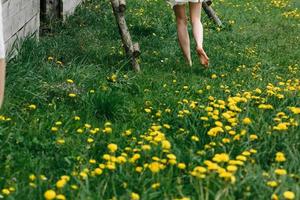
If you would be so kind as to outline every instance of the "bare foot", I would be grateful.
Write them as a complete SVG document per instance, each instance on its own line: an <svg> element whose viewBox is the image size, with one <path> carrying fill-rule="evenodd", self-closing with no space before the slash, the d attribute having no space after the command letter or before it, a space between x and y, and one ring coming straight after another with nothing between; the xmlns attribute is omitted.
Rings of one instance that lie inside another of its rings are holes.
<svg viewBox="0 0 300 200"><path fill-rule="evenodd" d="M192 67L192 60L188 60L187 62L190 67Z"/></svg>
<svg viewBox="0 0 300 200"><path fill-rule="evenodd" d="M206 67L208 67L209 62L209 58L208 57L203 49L204 48L197 48L196 50L201 63L203 65Z"/></svg>
<svg viewBox="0 0 300 200"><path fill-rule="evenodd" d="M189 58L185 58L185 61L188 66L192 67L193 64L191 59ZM0 0L0 1L1 1L2 0Z"/></svg>

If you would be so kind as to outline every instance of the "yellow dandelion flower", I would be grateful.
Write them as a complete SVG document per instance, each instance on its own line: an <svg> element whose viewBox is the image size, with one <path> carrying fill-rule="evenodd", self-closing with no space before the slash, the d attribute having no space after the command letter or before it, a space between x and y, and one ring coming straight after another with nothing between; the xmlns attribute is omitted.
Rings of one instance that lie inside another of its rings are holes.
<svg viewBox="0 0 300 200"><path fill-rule="evenodd" d="M180 169L185 169L186 167L185 163L178 163L177 167Z"/></svg>
<svg viewBox="0 0 300 200"><path fill-rule="evenodd" d="M107 147L110 151L110 152L114 153L116 150L117 152L118 146L115 144L112 143L107 146Z"/></svg>
<svg viewBox="0 0 300 200"><path fill-rule="evenodd" d="M47 190L44 194L44 196L46 200L50 200L55 199L56 195L56 192L53 190Z"/></svg>
<svg viewBox="0 0 300 200"><path fill-rule="evenodd" d="M271 199L272 200L279 200L279 198L277 194L272 194Z"/></svg>
<svg viewBox="0 0 300 200"><path fill-rule="evenodd" d="M63 65L63 62L61 61L57 61L55 62L59 65Z"/></svg>
<svg viewBox="0 0 300 200"><path fill-rule="evenodd" d="M87 141L89 143L93 143L94 141L94 139L92 138L88 138Z"/></svg>
<svg viewBox="0 0 300 200"><path fill-rule="evenodd" d="M217 77L217 75L216 74L212 74L211 77L212 79L216 79Z"/></svg>
<svg viewBox="0 0 300 200"><path fill-rule="evenodd" d="M152 173L156 173L160 171L160 163L156 162L151 162L153 163L150 163L148 167L151 171Z"/></svg>
<svg viewBox="0 0 300 200"><path fill-rule="evenodd" d="M150 108L146 108L144 109L146 113L151 113L152 110Z"/></svg>
<svg viewBox="0 0 300 200"><path fill-rule="evenodd" d="M219 127L223 127L223 123L219 121L217 121L216 120L215 125Z"/></svg>
<svg viewBox="0 0 300 200"><path fill-rule="evenodd" d="M58 194L56 197L56 199L61 200L66 200L66 197L62 194Z"/></svg>
<svg viewBox="0 0 300 200"><path fill-rule="evenodd" d="M288 128L287 123L279 123L278 125L273 127L273 130L283 131L288 130Z"/></svg>
<svg viewBox="0 0 300 200"><path fill-rule="evenodd" d="M86 179L88 176L89 175L85 172L83 171L79 173L79 174L82 179Z"/></svg>
<svg viewBox="0 0 300 200"><path fill-rule="evenodd" d="M143 167L139 166L138 165L135 169L136 172L141 173L143 171Z"/></svg>
<svg viewBox="0 0 300 200"><path fill-rule="evenodd" d="M9 189L4 188L3 190L2 188L2 194L7 195L9 195L11 193Z"/></svg>
<svg viewBox="0 0 300 200"><path fill-rule="evenodd" d="M283 194L284 198L288 200L292 200L295 199L295 194L291 191L285 191Z"/></svg>
<svg viewBox="0 0 300 200"><path fill-rule="evenodd" d="M199 141L199 137L195 136L194 134L191 138L192 141L197 142Z"/></svg>
<svg viewBox="0 0 300 200"><path fill-rule="evenodd" d="M257 153L257 150L253 149L248 150L251 151L249 152L253 154Z"/></svg>
<svg viewBox="0 0 300 200"><path fill-rule="evenodd" d="M117 158L117 162L121 164L125 163L127 161L126 157L122 156L118 156Z"/></svg>
<svg viewBox="0 0 300 200"><path fill-rule="evenodd" d="M163 140L162 143L162 148L165 149L170 149L171 147L171 143L167 140Z"/></svg>
<svg viewBox="0 0 300 200"><path fill-rule="evenodd" d="M198 173L206 173L207 169L206 168L201 166L198 166L196 167L192 170Z"/></svg>
<svg viewBox="0 0 300 200"><path fill-rule="evenodd" d="M33 104L32 104L28 106L29 109L34 110L38 107L37 106Z"/></svg>
<svg viewBox="0 0 300 200"><path fill-rule="evenodd" d="M168 124L163 124L163 127L167 129L170 129L172 127Z"/></svg>
<svg viewBox="0 0 300 200"><path fill-rule="evenodd" d="M91 164L96 164L96 160L94 159L90 159L89 162Z"/></svg>
<svg viewBox="0 0 300 200"><path fill-rule="evenodd" d="M56 187L59 188L63 188L66 184L66 180L62 179L56 182Z"/></svg>
<svg viewBox="0 0 300 200"><path fill-rule="evenodd" d="M225 131L221 128L223 127L214 127L210 129L207 133L208 135L213 137L217 136L218 133L222 133Z"/></svg>
<svg viewBox="0 0 300 200"><path fill-rule="evenodd" d="M73 84L75 82L71 79L67 79L66 82L70 84Z"/></svg>
<svg viewBox="0 0 300 200"><path fill-rule="evenodd" d="M96 175L101 175L103 172L104 171L100 168L96 168L94 171Z"/></svg>
<svg viewBox="0 0 300 200"><path fill-rule="evenodd" d="M204 121L208 121L210 119L207 117L203 116L199 118Z"/></svg>
<svg viewBox="0 0 300 200"><path fill-rule="evenodd" d="M267 184L269 187L277 187L278 186L278 182L276 181L268 181Z"/></svg>
<svg viewBox="0 0 300 200"><path fill-rule="evenodd" d="M254 134L251 134L249 137L251 141L257 140L258 138L258 136Z"/></svg>
<svg viewBox="0 0 300 200"><path fill-rule="evenodd" d="M64 181L69 181L70 180L70 176L64 175L60 177L62 178L60 179L66 180Z"/></svg>
<svg viewBox="0 0 300 200"><path fill-rule="evenodd" d="M155 183L151 185L151 187L152 189L156 189L160 187L160 183Z"/></svg>
<svg viewBox="0 0 300 200"><path fill-rule="evenodd" d="M294 113L295 114L300 114L300 107L288 107L290 111Z"/></svg>
<svg viewBox="0 0 300 200"><path fill-rule="evenodd" d="M40 175L40 179L43 181L45 181L49 179L44 175Z"/></svg>
<svg viewBox="0 0 300 200"><path fill-rule="evenodd" d="M57 139L56 142L58 144L65 144L65 140L63 139Z"/></svg>
<svg viewBox="0 0 300 200"><path fill-rule="evenodd" d="M112 133L112 128L110 127L105 127L103 131L103 132L108 134Z"/></svg>
<svg viewBox="0 0 300 200"><path fill-rule="evenodd" d="M74 190L77 190L78 188L78 186L73 184L72 186L71 184L71 188Z"/></svg>
<svg viewBox="0 0 300 200"><path fill-rule="evenodd" d="M79 116L75 116L74 119L75 121L79 121L80 119L80 117Z"/></svg>
<svg viewBox="0 0 300 200"><path fill-rule="evenodd" d="M139 200L140 198L139 194L132 192L131 195L131 200Z"/></svg>
<svg viewBox="0 0 300 200"><path fill-rule="evenodd" d="M58 131L58 127L51 127L51 131L53 132L57 132Z"/></svg>
<svg viewBox="0 0 300 200"><path fill-rule="evenodd" d="M237 165L242 166L245 164L241 161L239 160L231 160L227 163L230 165Z"/></svg>
<svg viewBox="0 0 300 200"><path fill-rule="evenodd" d="M84 132L83 129L80 128L75 131L78 133L83 133Z"/></svg>
<svg viewBox="0 0 300 200"><path fill-rule="evenodd" d="M238 166L232 165L228 165L226 169L230 172L236 172L238 168L236 167Z"/></svg>
<svg viewBox="0 0 300 200"><path fill-rule="evenodd" d="M246 124L246 125L251 123L252 122L250 118L246 117L248 118L244 118L242 122L244 123L242 124Z"/></svg>
<svg viewBox="0 0 300 200"><path fill-rule="evenodd" d="M34 174L30 174L29 177L30 180L33 181L37 178L36 177Z"/></svg>
<svg viewBox="0 0 300 200"><path fill-rule="evenodd" d="M229 155L225 153L220 153L222 154L216 154L213 158L212 160L219 163L222 162L228 162L229 160Z"/></svg>
<svg viewBox="0 0 300 200"><path fill-rule="evenodd" d="M170 159L169 162L169 164L174 165L178 162L174 159Z"/></svg>
<svg viewBox="0 0 300 200"><path fill-rule="evenodd" d="M72 98L76 97L77 95L74 93L69 93L68 96Z"/></svg>
<svg viewBox="0 0 300 200"><path fill-rule="evenodd" d="M247 159L247 157L242 155L239 155L235 158L238 160L242 161L246 161Z"/></svg>
<svg viewBox="0 0 300 200"><path fill-rule="evenodd" d="M266 109L264 110L270 109L274 109L272 105L268 104L261 104L257 107L260 109Z"/></svg>
<svg viewBox="0 0 300 200"><path fill-rule="evenodd" d="M252 154L248 151L243 151L242 154L244 156L250 156Z"/></svg>
<svg viewBox="0 0 300 200"><path fill-rule="evenodd" d="M222 141L224 144L229 143L232 141L228 138L223 138Z"/></svg>
<svg viewBox="0 0 300 200"><path fill-rule="evenodd" d="M142 145L141 149L142 147L142 150L146 151L151 150L151 146L149 145Z"/></svg>
<svg viewBox="0 0 300 200"><path fill-rule="evenodd" d="M286 175L287 173L288 172L284 169L275 169L274 173L275 171L275 174L280 175Z"/></svg>
<svg viewBox="0 0 300 200"><path fill-rule="evenodd" d="M277 152L276 155L275 159L277 163L278 162L282 162L286 161L286 159L284 153L280 152Z"/></svg>

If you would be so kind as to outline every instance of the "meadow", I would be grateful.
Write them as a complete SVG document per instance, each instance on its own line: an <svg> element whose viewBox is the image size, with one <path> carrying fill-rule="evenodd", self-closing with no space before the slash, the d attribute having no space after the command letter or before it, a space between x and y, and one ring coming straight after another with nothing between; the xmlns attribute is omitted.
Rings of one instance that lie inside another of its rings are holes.
<svg viewBox="0 0 300 200"><path fill-rule="evenodd" d="M210 69L203 69L193 51L193 67L186 66L178 45L173 13L164 0L128 0L127 19L133 40L139 42L142 50L140 61L142 73L138 74L130 70L130 61L126 58L109 1L97 0L87 0L65 23L53 22L45 27L38 42L32 38L26 39L18 55L10 60L7 67L7 77L5 103L0 115L0 199L83 199L129 199L133 200L146 199L199 200L217 199L221 200L244 199L300 199L300 79L300 44L300 2L296 0L226 0L214 1L213 5L225 27L216 27L203 12L202 19L205 30L205 48L211 60Z"/></svg>

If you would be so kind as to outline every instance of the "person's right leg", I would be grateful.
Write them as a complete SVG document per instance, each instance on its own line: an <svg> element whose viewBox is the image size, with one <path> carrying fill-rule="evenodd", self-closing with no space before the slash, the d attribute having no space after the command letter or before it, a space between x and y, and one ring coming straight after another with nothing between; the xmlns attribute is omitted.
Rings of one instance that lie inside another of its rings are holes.
<svg viewBox="0 0 300 200"><path fill-rule="evenodd" d="M0 108L1 108L3 101L4 95L5 79L5 61L4 59L0 59Z"/></svg>
<svg viewBox="0 0 300 200"><path fill-rule="evenodd" d="M197 46L196 49L202 65L208 66L209 60L209 59L205 52L203 48L203 26L201 22L201 11L202 5L199 1L199 3L190 3L190 15L194 38Z"/></svg>
<svg viewBox="0 0 300 200"><path fill-rule="evenodd" d="M187 17L185 11L185 5L175 5L174 8L174 10L176 18L177 27L178 37L179 43L185 58L189 65L191 66L192 64L190 49L190 41L187 26Z"/></svg>

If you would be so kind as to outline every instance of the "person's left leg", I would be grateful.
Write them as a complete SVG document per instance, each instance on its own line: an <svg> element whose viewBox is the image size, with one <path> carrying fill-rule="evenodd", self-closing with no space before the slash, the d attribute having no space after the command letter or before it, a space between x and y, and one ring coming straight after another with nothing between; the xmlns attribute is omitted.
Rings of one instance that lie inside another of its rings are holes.
<svg viewBox="0 0 300 200"><path fill-rule="evenodd" d="M6 68L5 59L0 59L0 109L3 103L4 96L5 80L5 70Z"/></svg>
<svg viewBox="0 0 300 200"><path fill-rule="evenodd" d="M187 27L187 18L185 9L185 5L175 5L174 8L175 15L176 17L177 31L179 43L185 58L187 62L191 67L192 65L191 55L190 48L190 42L189 35Z"/></svg>
<svg viewBox="0 0 300 200"><path fill-rule="evenodd" d="M193 35L197 46L196 49L202 65L208 66L209 60L209 59L205 52L203 48L203 26L201 22L201 14L202 4L200 3L192 3L191 1L190 6L190 14L191 22L193 30Z"/></svg>

